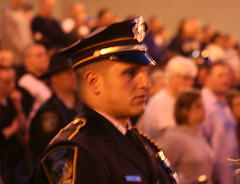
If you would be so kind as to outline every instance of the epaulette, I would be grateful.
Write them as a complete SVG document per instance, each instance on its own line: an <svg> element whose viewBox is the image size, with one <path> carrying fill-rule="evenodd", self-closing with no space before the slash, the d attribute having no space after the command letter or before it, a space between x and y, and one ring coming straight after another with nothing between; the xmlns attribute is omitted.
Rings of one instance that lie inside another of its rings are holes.
<svg viewBox="0 0 240 184"><path fill-rule="evenodd" d="M139 130L135 127L133 127L137 132L148 144L149 145L156 151L156 157L161 163L169 174L172 179L176 184L180 184L180 181L178 176L176 172L173 172L171 168L171 164L165 155L165 154L161 148L156 144L154 140L151 139L148 135L143 132Z"/></svg>
<svg viewBox="0 0 240 184"><path fill-rule="evenodd" d="M58 134L53 138L49 144L51 145L63 132L64 131L68 129L70 127L74 125L76 126L76 130L69 136L67 140L70 141L80 130L80 129L86 125L87 121L85 118L81 117L75 119L66 126L60 130ZM80 124L77 126L75 125Z"/></svg>
<svg viewBox="0 0 240 184"><path fill-rule="evenodd" d="M150 146L157 152L161 151L160 147L146 134L142 131L141 131L135 127L133 127L142 138L149 143Z"/></svg>

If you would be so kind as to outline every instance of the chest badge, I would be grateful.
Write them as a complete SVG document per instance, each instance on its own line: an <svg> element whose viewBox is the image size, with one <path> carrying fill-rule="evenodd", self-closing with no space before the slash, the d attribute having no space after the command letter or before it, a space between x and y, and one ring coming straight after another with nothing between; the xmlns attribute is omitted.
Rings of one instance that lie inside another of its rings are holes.
<svg viewBox="0 0 240 184"><path fill-rule="evenodd" d="M136 182L140 183L142 180L141 176L139 175L126 175L125 178L126 182Z"/></svg>

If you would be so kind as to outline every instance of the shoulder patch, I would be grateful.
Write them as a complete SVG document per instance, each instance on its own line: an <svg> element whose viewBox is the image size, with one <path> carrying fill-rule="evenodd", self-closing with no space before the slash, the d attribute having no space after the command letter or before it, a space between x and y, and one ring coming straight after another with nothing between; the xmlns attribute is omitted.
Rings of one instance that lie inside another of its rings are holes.
<svg viewBox="0 0 240 184"><path fill-rule="evenodd" d="M48 134L54 131L57 127L59 123L59 117L56 112L51 111L47 111L45 112L40 115L41 123L42 130L47 134Z"/></svg>
<svg viewBox="0 0 240 184"><path fill-rule="evenodd" d="M72 146L66 145L68 146L63 146L57 147L51 150L45 155L41 161L41 163L48 179L51 184L55 183L60 184L71 184L75 183L76 177L77 158L78 152L78 147L76 146Z"/></svg>

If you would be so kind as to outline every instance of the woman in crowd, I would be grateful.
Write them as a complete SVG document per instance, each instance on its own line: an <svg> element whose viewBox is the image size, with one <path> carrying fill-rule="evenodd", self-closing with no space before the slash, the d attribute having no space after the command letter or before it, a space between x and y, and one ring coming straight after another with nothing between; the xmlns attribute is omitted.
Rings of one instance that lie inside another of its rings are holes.
<svg viewBox="0 0 240 184"><path fill-rule="evenodd" d="M204 118L205 111L202 103L201 98L199 91L195 90L189 90L181 93L178 97L175 106L174 116L178 125L168 131L162 136L157 140L157 144L162 148L172 165L179 175L180 179L183 184L196 184L198 183L211 184L212 182L213 164L214 166L213 156L209 146L202 133L200 125Z"/></svg>

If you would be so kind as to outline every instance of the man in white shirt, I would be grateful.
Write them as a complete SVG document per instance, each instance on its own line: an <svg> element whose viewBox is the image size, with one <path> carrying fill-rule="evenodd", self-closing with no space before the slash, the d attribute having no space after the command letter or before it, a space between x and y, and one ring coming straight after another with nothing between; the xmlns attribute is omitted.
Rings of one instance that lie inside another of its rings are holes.
<svg viewBox="0 0 240 184"><path fill-rule="evenodd" d="M166 66L165 70L166 76L166 87L150 98L147 104L145 113L139 119L136 126L154 139L155 139L168 129L176 125L173 115L175 100L178 94L185 89L193 86L194 77L196 76L197 72L197 67L195 63L191 60L182 56L176 56L170 60Z"/></svg>
<svg viewBox="0 0 240 184"><path fill-rule="evenodd" d="M29 20L28 20L26 15L23 10L23 5L25 1L26 0L10 0L8 6L3 10L2 14L2 18L0 22L1 23L2 35L1 35L2 40L3 48L11 50L14 54L14 56L13 63L14 67L22 67L23 65L23 53L27 46L33 43L33 41L31 29Z"/></svg>
<svg viewBox="0 0 240 184"><path fill-rule="evenodd" d="M224 184L237 184L237 178L234 172L234 168L230 166L231 162L227 159L236 159L238 155L238 149L236 133L236 124L234 118L228 105L223 95L230 87L231 81L231 77L230 70L229 66L221 62L217 62L210 66L208 70L205 86L202 90L202 96L204 104L206 111L206 117L204 123L205 134L206 134L209 143L213 151L216 162L215 164L216 176L217 183Z"/></svg>
<svg viewBox="0 0 240 184"><path fill-rule="evenodd" d="M52 93L50 89L47 85L43 80L42 80L38 78L48 71L49 60L46 49L43 45L39 44L33 44L26 49L24 56L24 65L26 72L18 81L18 85L20 88L23 94L23 99L26 99L22 102L27 104L24 104L25 108L25 113L28 115L27 120L26 126L27 134L32 119L35 115L35 114L42 104L44 103L51 97ZM33 98L33 103L28 104L28 103L27 102L32 100Z"/></svg>

